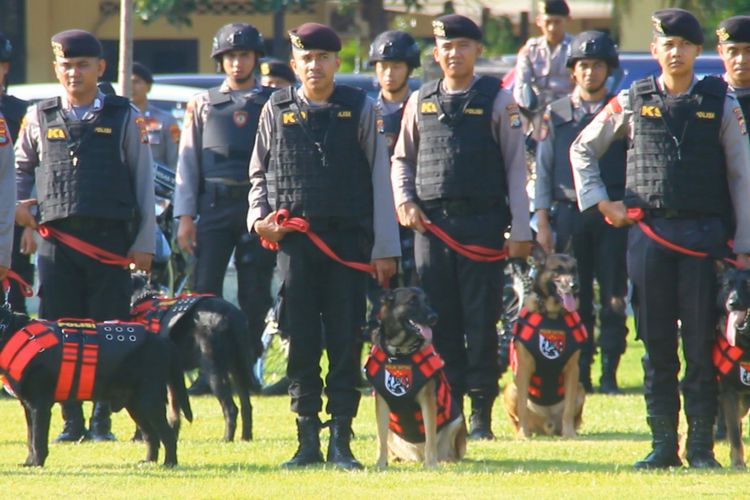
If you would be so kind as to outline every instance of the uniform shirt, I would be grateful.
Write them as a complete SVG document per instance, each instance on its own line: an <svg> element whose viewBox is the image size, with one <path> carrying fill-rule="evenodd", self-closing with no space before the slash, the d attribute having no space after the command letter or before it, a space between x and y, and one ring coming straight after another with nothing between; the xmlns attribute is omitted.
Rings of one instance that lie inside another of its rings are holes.
<svg viewBox="0 0 750 500"><path fill-rule="evenodd" d="M366 97L360 114L359 131L359 143L371 167L372 174L374 235L375 239L371 255L372 259L401 256L399 233L389 175L390 166L385 138L377 129L376 110L373 99ZM272 131L276 120L275 109L266 103L262 111L254 149L250 160L249 171L251 186L249 197L249 210L247 220L248 227L251 231L256 220L264 217L272 211L267 198L267 186L265 174L270 161L270 156L273 143ZM304 94L303 89L299 88L296 93L302 102L314 107L316 104L308 101Z"/></svg>
<svg viewBox="0 0 750 500"><path fill-rule="evenodd" d="M177 148L179 143L180 133L180 128L172 114L153 105L149 104L143 115L145 119L145 124L148 131L148 137L153 159L155 161L175 169L177 164Z"/></svg>
<svg viewBox="0 0 750 500"><path fill-rule="evenodd" d="M614 140L625 138L632 143L633 123L633 110L629 100L629 91L625 89L612 99L590 124L581 133L571 147L571 161L579 206L582 211L595 206L601 201L608 200L606 188L601 179L598 160L603 155ZM734 239L734 250L740 253L750 253L750 149L745 122L739 105L733 94L728 94L725 100L719 139L724 149L729 189L736 219L736 231ZM665 88L660 76L656 81L661 90ZM688 91L692 91L693 86L699 81L695 77Z"/></svg>
<svg viewBox="0 0 750 500"><path fill-rule="evenodd" d="M13 143L11 139L9 128L2 114L0 114L0 266L10 268L11 264L11 256L15 215L16 190L14 179L14 160Z"/></svg>
<svg viewBox="0 0 750 500"><path fill-rule="evenodd" d="M539 110L543 110L549 103L571 93L574 87L570 72L566 65L567 57L572 36L566 32L562 41L552 50L544 36L530 38L519 52L516 63L513 95L517 102L522 103L521 90L524 84L530 84L539 99Z"/></svg>
<svg viewBox="0 0 750 500"><path fill-rule="evenodd" d="M531 233L529 225L529 201L525 190L527 174L524 140L518 116L518 108L510 93L506 90L500 89L493 103L492 116L492 136L499 145L505 164L508 192L509 206L512 218L510 239L516 241L527 241L531 239ZM415 187L416 167L419 146L418 111L419 91L414 91L409 99L405 108L400 131L392 159L392 169L391 178L393 186L395 203L399 206L406 202L414 202L418 200Z"/></svg>
<svg viewBox="0 0 750 500"><path fill-rule="evenodd" d="M124 127L119 154L123 163L129 168L139 214L139 228L134 242L130 250L154 254L155 249L155 232L154 189L151 151L148 147L146 129L135 119L142 118L136 107L132 106L128 121ZM28 110L15 147L16 165L16 179L17 195L19 199L28 199L35 184L35 168L40 165L44 144L40 136L40 127L36 105L32 105ZM83 121L93 120L101 110L105 94L99 92L93 103L82 116ZM66 97L62 97L62 108L69 123L79 120Z"/></svg>
<svg viewBox="0 0 750 500"><path fill-rule="evenodd" d="M555 134L555 127L552 122L548 105L543 119L541 139L537 146L536 157L536 175L534 204L536 209L550 209L554 200L554 168L555 158L554 154ZM577 86L570 97L573 104L574 119L578 120L583 114L592 115L598 113L606 103L604 100L596 101L583 101L580 97L580 92Z"/></svg>
<svg viewBox="0 0 750 500"><path fill-rule="evenodd" d="M197 94L188 102L184 119L182 133L180 139L177 165L174 216L190 215L194 218L197 214L199 188L201 181L201 165L203 132L209 109L209 90ZM240 90L232 90L224 81L218 90L222 93L230 93L236 97L249 97L261 91L262 87L257 82L253 88Z"/></svg>

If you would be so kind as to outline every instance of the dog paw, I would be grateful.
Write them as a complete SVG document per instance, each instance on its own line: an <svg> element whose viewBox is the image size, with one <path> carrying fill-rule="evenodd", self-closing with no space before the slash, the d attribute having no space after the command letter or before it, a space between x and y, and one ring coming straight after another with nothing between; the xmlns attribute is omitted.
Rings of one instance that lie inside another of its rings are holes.
<svg viewBox="0 0 750 500"><path fill-rule="evenodd" d="M519 429L516 434L516 438L522 440L527 440L531 438L531 433L527 430Z"/></svg>
<svg viewBox="0 0 750 500"><path fill-rule="evenodd" d="M438 463L435 459L435 461L425 461L424 466L425 469L437 469L438 467Z"/></svg>
<svg viewBox="0 0 750 500"><path fill-rule="evenodd" d="M385 469L389 466L388 465L387 461L383 460L378 460L375 465L375 468L380 469Z"/></svg>
<svg viewBox="0 0 750 500"><path fill-rule="evenodd" d="M745 470L746 468L746 463L743 461L737 461L732 464L733 468L740 470Z"/></svg>

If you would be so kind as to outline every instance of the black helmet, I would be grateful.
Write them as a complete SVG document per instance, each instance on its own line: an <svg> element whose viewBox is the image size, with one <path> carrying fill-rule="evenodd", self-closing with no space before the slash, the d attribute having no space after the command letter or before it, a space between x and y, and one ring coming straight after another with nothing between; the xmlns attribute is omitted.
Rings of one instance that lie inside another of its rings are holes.
<svg viewBox="0 0 750 500"><path fill-rule="evenodd" d="M568 68L572 68L578 60L585 59L600 59L605 61L611 69L619 67L619 60L616 43L605 33L597 31L586 31L580 33L574 37L570 44L568 57L566 64Z"/></svg>
<svg viewBox="0 0 750 500"><path fill-rule="evenodd" d="M383 32L375 38L370 46L369 53L369 64L373 65L378 61L404 61L412 69L420 66L420 49L413 37L405 31L397 30L393 30Z"/></svg>
<svg viewBox="0 0 750 500"><path fill-rule="evenodd" d="M11 60L12 52L13 48L10 40L2 33L0 33L0 62L6 62Z"/></svg>
<svg viewBox="0 0 750 500"><path fill-rule="evenodd" d="M231 23L221 27L213 38L212 45L211 57L218 60L223 53L235 50L252 50L258 53L259 57L265 55L265 50L263 38L259 31L253 26L246 23Z"/></svg>

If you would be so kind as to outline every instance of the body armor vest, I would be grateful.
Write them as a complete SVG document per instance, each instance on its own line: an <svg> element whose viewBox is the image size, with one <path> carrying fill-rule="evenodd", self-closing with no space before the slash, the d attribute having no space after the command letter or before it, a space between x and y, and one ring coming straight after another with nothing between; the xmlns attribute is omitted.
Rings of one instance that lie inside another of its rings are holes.
<svg viewBox="0 0 750 500"><path fill-rule="evenodd" d="M423 85L418 94L418 109L417 120L420 137L417 161L416 189L419 199L423 201L443 199L497 199L507 204L507 192L505 166L499 145L492 135L492 114L494 101L501 87L501 82L493 77L482 76L478 79L468 92L455 96L443 93L440 89L441 79Z"/></svg>
<svg viewBox="0 0 750 500"><path fill-rule="evenodd" d="M431 378L437 377L437 432L462 415L457 403L452 398L449 384L443 370L444 363L442 359L435 351L433 346L429 345L410 355L391 357L378 345L374 345L365 366L366 375L378 394L385 399L389 407L389 429L409 443L423 443L425 439L424 423L420 406L416 400L416 395Z"/></svg>
<svg viewBox="0 0 750 500"><path fill-rule="evenodd" d="M362 90L342 85L336 85L327 105L322 107L311 107L299 102L294 87L280 90L273 95L270 101L275 117L272 151L267 174L269 203L273 209L287 208L292 215L308 217L360 217L372 215L373 209L373 197L370 165L359 141L360 115L367 96Z"/></svg>
<svg viewBox="0 0 750 500"><path fill-rule="evenodd" d="M727 182L724 152L719 137L727 88L727 83L717 77L706 77L697 83L689 95L664 98L652 76L636 82L631 86L629 96L633 111L633 139L627 158L626 205L647 208L663 208L691 214L724 215L728 213L730 200Z"/></svg>
<svg viewBox="0 0 750 500"><path fill-rule="evenodd" d="M384 107L381 107L381 117L383 121L382 129L386 139L390 157L393 154L399 133L403 114L404 104L395 111L390 113L384 113Z"/></svg>
<svg viewBox="0 0 750 500"><path fill-rule="evenodd" d="M544 406L550 406L563 400L565 392L563 377L563 370L570 357L584 345L588 334L577 312L568 313L558 318L548 318L537 312L530 312L523 307L514 328L514 340L521 343L533 356L536 362L536 367L529 386L529 399L535 403ZM514 350L511 356L514 374L516 370L517 359Z"/></svg>
<svg viewBox="0 0 750 500"><path fill-rule="evenodd" d="M118 96L106 95L101 109L93 120L67 122L59 98L46 99L38 104L38 115L43 146L39 165L36 169L36 182L42 223L73 216L86 216L104 219L131 221L135 219L136 201L129 167L123 163L121 156L123 130L129 117L130 107L128 100Z"/></svg>
<svg viewBox="0 0 750 500"><path fill-rule="evenodd" d="M593 119L597 114L587 114L581 109L574 109L571 97L565 97L550 104L551 120L554 127L554 134L553 196L555 201L562 201L577 202L570 158L570 148L578 135ZM627 142L624 138L613 142L603 156L599 159L599 163L602 180L605 185L610 200L621 200L624 194L627 147ZM605 97L605 102L609 101L613 96L609 95Z"/></svg>
<svg viewBox="0 0 750 500"><path fill-rule="evenodd" d="M748 116L750 116L750 93L744 93L746 94L736 96L742 110L745 121L745 127L747 127L746 121Z"/></svg>
<svg viewBox="0 0 750 500"><path fill-rule="evenodd" d="M750 392L750 359L745 358L745 350L737 346L731 346L723 335L718 335L713 348L712 355L713 362L718 372L718 379L730 384L738 390L748 392Z"/></svg>
<svg viewBox="0 0 750 500"><path fill-rule="evenodd" d="M150 297L137 302L131 309L130 314L130 321L139 323L144 325L149 332L157 334L163 337L169 337L169 333L172 328L176 326L179 321L201 301L206 298L215 296L210 294L184 294L176 298L162 297Z"/></svg>
<svg viewBox="0 0 750 500"><path fill-rule="evenodd" d="M10 95L5 94L0 99L0 110L5 118L9 128L12 141L15 143L19 133L21 124L25 115L29 103L26 101Z"/></svg>
<svg viewBox="0 0 750 500"><path fill-rule="evenodd" d="M203 131L201 161L201 173L204 178L226 178L241 181L247 181L249 160L253 149L261 110L271 95L272 89L265 87L259 92L253 94L248 98L220 92L218 87L208 90L208 109Z"/></svg>

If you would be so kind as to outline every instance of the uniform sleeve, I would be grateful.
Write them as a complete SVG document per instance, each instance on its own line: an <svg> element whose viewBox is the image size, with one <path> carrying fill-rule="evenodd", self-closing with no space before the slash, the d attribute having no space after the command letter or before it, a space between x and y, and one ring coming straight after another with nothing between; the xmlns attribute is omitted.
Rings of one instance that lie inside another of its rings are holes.
<svg viewBox="0 0 750 500"><path fill-rule="evenodd" d="M155 250L155 234L156 226L155 203L153 172L153 161L150 147L147 140L141 139L147 136L145 130L140 129L146 125L135 122L140 114L133 107L128 117L128 121L124 130L122 147L123 153L123 160L130 170L137 205L139 224L135 240L129 250L153 254Z"/></svg>
<svg viewBox="0 0 750 500"><path fill-rule="evenodd" d="M185 215L196 217L198 209L198 198L200 182L200 156L202 148L202 107L196 95L187 105L178 152L175 195L174 216L179 217Z"/></svg>
<svg viewBox="0 0 750 500"><path fill-rule="evenodd" d="M724 149L727 166L727 178L736 220L736 231L734 237L734 250L738 253L750 253L750 144L745 119L737 102L733 97L728 96L725 102L720 133L720 141Z"/></svg>
<svg viewBox="0 0 750 500"><path fill-rule="evenodd" d="M392 158L391 177L395 206L397 207L408 201L416 201L417 197L415 185L416 167L419 138L417 119L418 91L414 91L411 95L404 108L399 136L395 145Z"/></svg>
<svg viewBox="0 0 750 500"><path fill-rule="evenodd" d="M21 200L30 198L35 182L35 169L39 164L39 124L37 118L36 106L31 106L26 114L15 145L15 176L17 199Z"/></svg>
<svg viewBox="0 0 750 500"><path fill-rule="evenodd" d="M516 102L522 102L521 90L524 84L530 84L533 77L533 69L529 57L529 44L528 43L521 49L518 54L515 67L515 77L513 89L513 96Z"/></svg>
<svg viewBox="0 0 750 500"><path fill-rule="evenodd" d="M553 173L554 159L554 128L551 121L548 109L543 118L542 128L543 132L543 139L537 144L536 159L536 169L535 190L534 205L536 209L550 209L553 201L553 187L554 177Z"/></svg>
<svg viewBox="0 0 750 500"><path fill-rule="evenodd" d="M579 207L582 211L597 205L600 201L609 200L605 185L601 178L601 174L598 160L605 153L613 141L630 135L632 115L628 95L628 90L623 90L605 106L589 125L585 127L573 143L570 150L570 156Z"/></svg>
<svg viewBox="0 0 750 500"><path fill-rule="evenodd" d="M163 139L166 146L166 156L167 164L170 168L175 169L177 164L178 156L178 148L180 132L180 128L176 120L172 114L167 112L163 114L165 117L163 129Z"/></svg>
<svg viewBox="0 0 750 500"><path fill-rule="evenodd" d="M509 92L505 90L500 90L493 105L492 130L493 137L500 145L506 169L506 180L511 218L511 231L510 240L517 241L528 241L532 239L531 231L529 223L529 202L526 190L527 176L527 169L525 157L525 145L518 106Z"/></svg>
<svg viewBox="0 0 750 500"><path fill-rule="evenodd" d="M7 125L0 132L0 266L10 268L14 228L16 195L16 184L14 180L14 158L13 145ZM4 120L0 114L0 120Z"/></svg>
<svg viewBox="0 0 750 500"><path fill-rule="evenodd" d="M270 156L271 138L274 120L271 106L267 102L263 108L260 116L257 134L249 165L249 177L251 185L249 193L249 208L247 218L248 230L252 232L253 225L257 220L265 217L271 210L267 194L266 173Z"/></svg>
<svg viewBox="0 0 750 500"><path fill-rule="evenodd" d="M362 110L359 127L359 135L360 143L370 164L373 193L373 207L374 241L371 255L372 259L392 257L397 257L401 255L399 234L392 187L390 177L390 164L385 136L379 132L376 123L376 110L373 100L367 97Z"/></svg>

